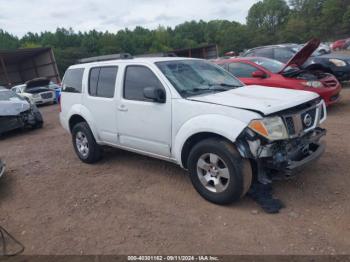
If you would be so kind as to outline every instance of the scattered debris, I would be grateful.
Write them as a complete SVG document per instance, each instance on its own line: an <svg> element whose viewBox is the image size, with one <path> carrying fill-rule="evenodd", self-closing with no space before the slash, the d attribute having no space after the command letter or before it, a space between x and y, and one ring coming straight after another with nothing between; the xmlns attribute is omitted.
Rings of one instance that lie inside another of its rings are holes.
<svg viewBox="0 0 350 262"><path fill-rule="evenodd" d="M283 203L278 199L274 198L272 195L272 185L270 184L263 184L256 181L252 185L248 193L248 197L249 196L261 206L266 213L278 213L280 209L285 207Z"/></svg>
<svg viewBox="0 0 350 262"><path fill-rule="evenodd" d="M0 256L15 256L23 252L25 248L23 245L8 232L2 227L0 225Z"/></svg>

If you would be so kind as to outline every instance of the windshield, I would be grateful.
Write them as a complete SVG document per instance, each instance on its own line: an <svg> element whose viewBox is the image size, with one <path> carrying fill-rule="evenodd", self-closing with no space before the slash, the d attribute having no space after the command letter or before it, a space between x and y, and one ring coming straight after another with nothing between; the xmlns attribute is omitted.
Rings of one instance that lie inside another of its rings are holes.
<svg viewBox="0 0 350 262"><path fill-rule="evenodd" d="M279 73L285 66L285 64L279 61L271 59L265 58L253 58L249 60L262 67L273 73ZM295 67L290 67L290 66L286 68L285 71L288 71L294 69L298 69Z"/></svg>
<svg viewBox="0 0 350 262"><path fill-rule="evenodd" d="M227 91L235 88L243 86L243 84L229 73L223 69L206 61L200 60L179 60L175 61L160 62L156 63L157 66L182 96L189 96L198 95L203 93Z"/></svg>

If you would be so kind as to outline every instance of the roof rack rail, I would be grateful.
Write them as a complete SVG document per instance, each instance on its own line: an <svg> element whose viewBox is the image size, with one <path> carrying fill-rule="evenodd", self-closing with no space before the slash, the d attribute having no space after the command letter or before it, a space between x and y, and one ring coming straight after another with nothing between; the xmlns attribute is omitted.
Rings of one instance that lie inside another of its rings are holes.
<svg viewBox="0 0 350 262"><path fill-rule="evenodd" d="M171 52L163 52L161 53L150 53L146 54L136 55L135 58L145 58L150 57L148 58L155 57L177 57L177 55L175 53Z"/></svg>
<svg viewBox="0 0 350 262"><path fill-rule="evenodd" d="M119 54L115 54L98 56L86 58L83 58L78 60L78 63L87 63L105 61L115 60L128 59L133 59L133 57L131 54L127 53L121 53Z"/></svg>

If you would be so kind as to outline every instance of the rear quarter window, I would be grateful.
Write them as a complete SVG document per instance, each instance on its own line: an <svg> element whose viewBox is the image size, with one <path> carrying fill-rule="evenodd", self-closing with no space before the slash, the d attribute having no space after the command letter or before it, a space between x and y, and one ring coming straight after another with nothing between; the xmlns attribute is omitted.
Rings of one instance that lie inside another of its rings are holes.
<svg viewBox="0 0 350 262"><path fill-rule="evenodd" d="M65 74L63 79L62 86L62 91L64 92L81 93L82 91L82 80L84 72L84 68L78 68L74 69L68 69Z"/></svg>

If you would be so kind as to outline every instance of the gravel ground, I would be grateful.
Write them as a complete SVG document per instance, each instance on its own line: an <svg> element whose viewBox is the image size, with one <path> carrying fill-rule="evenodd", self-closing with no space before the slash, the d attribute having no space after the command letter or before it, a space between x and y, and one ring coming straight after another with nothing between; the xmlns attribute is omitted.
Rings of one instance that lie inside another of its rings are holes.
<svg viewBox="0 0 350 262"><path fill-rule="evenodd" d="M24 254L209 254L223 255L228 254L350 254L350 178L349 174L350 166L350 88L343 89L343 98L341 102L329 109L329 117L325 126L328 130L327 141L327 151L319 161L304 171L294 180L279 182L275 185L276 194L287 206L279 215L264 214L252 200L245 198L237 204L225 207L215 205L205 201L195 192L185 172L175 165L115 149L108 149L103 160L95 165L82 164L74 154L69 135L59 126L57 106L40 107L46 121L43 129L25 132L19 131L0 139L0 157L7 162L8 171L0 182L0 224L20 240L26 247Z"/></svg>

